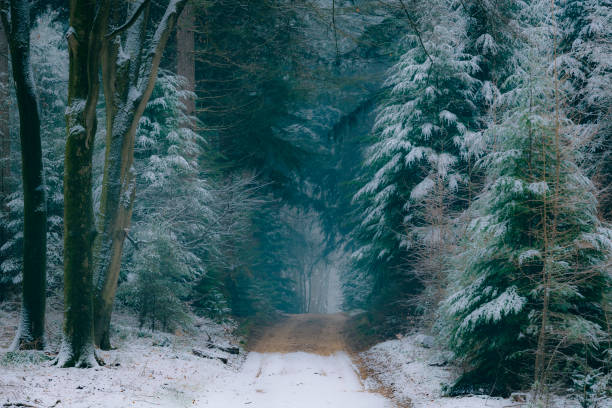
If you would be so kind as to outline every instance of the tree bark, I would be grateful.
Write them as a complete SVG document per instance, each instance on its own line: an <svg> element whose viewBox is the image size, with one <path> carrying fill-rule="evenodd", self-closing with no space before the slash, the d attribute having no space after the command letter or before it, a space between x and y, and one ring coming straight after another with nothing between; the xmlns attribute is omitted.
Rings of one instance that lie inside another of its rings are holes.
<svg viewBox="0 0 612 408"><path fill-rule="evenodd" d="M195 50L194 29L195 19L194 8L192 4L188 4L180 17L177 25L176 44L177 45L176 70L177 74L185 78L187 82L186 89L195 93ZM195 112L195 101L193 97L183 99L182 103L185 105L185 114L191 117Z"/></svg>
<svg viewBox="0 0 612 408"><path fill-rule="evenodd" d="M44 332L46 289L46 226L47 222L46 197L40 130L40 118L37 93L30 62L30 30L29 5L28 1L11 0L8 12L4 11L2 15L3 25L7 34L12 62L12 72L15 85L20 121L20 135L22 166L24 211L22 296L21 315L18 331L11 347L13 349L43 349L45 345Z"/></svg>
<svg viewBox="0 0 612 408"><path fill-rule="evenodd" d="M148 7L142 12L132 27L128 30L126 43L137 48L123 47L123 52L128 54L131 58L120 58L118 51L120 37L110 39L105 45L103 69L103 77L107 110L107 143L100 212L99 229L101 233L96 242L96 262L95 343L104 349L110 349L110 323L121 263L121 259L124 241L131 222L135 192L135 176L133 172L134 144L139 122L148 102L154 87L160 62L169 37L187 0L170 0L165 13L158 25L149 46L146 46L147 28L149 18Z"/></svg>
<svg viewBox="0 0 612 408"><path fill-rule="evenodd" d="M10 154L11 150L9 122L10 104L4 103L0 108L0 205L2 211L7 211L6 204L8 194L10 194ZM3 28L0 26L0 101L8 101L10 96L9 89L9 71L8 58L9 50L7 37ZM4 228L1 229L0 244L5 242Z"/></svg>
<svg viewBox="0 0 612 408"><path fill-rule="evenodd" d="M94 351L93 336L93 244L95 233L92 193L92 155L97 124L96 115L96 106L99 94L99 77L101 46L107 23L109 8L109 0L70 0L70 28L66 36L68 40L70 64L68 90L68 107L66 111L67 133L64 182L64 224L65 228L64 271L65 314L62 345L56 363L62 367L91 367L97 365Z"/></svg>

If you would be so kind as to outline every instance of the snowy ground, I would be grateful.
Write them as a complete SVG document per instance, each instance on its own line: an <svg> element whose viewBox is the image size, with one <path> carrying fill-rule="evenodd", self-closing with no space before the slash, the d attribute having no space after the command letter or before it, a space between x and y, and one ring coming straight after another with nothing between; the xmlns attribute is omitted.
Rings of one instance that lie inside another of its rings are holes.
<svg viewBox="0 0 612 408"><path fill-rule="evenodd" d="M28 352L11 354L0 348L0 406L49 407L196 407L229 408L247 407L262 408L389 408L397 407L432 408L496 408L525 406L509 400L474 396L463 398L444 398L440 396L440 383L448 382L453 375L449 368L438 366L441 361L434 349L423 347L423 337L411 336L379 344L368 351L352 358L344 351L340 333L343 315L295 315L268 329L253 352L246 354L243 349L238 356L207 348L208 335L216 345L236 345L239 341L230 334L233 327L199 319L193 333L160 334L140 330L126 317L116 328L114 339L117 350L99 353L107 365L94 369L60 369L49 365L44 354ZM7 347L14 329L17 313L0 311L0 347ZM51 344L58 344L60 315L50 313ZM209 354L213 359L200 358L191 353L194 348ZM577 405L566 402L556 406L572 408ZM359 372L370 375L365 381L360 380ZM228 358L227 365L215 357Z"/></svg>
<svg viewBox="0 0 612 408"><path fill-rule="evenodd" d="M302 352L274 353L242 352L237 356L207 348L208 336L218 345L237 344L237 340L229 334L231 328L200 319L196 332L189 335L152 333L137 329L133 324L119 325L114 339L117 350L98 353L106 361L106 366L93 369L62 369L50 366L43 353L24 352L13 355L0 348L0 406L9 406L58 407L82 408L89 407L200 407L223 408L253 407L262 408L349 408L393 408L393 404L382 396L365 390L350 357L341 351L326 355ZM2 313L0 319L4 332L1 345L6 347L14 329L15 315ZM216 359L205 359L193 355L193 348L228 359L227 365ZM53 332L57 332L59 316L51 314ZM313 338L305 338L306 342L313 343ZM53 336L51 343L55 344L58 339Z"/></svg>
<svg viewBox="0 0 612 408"><path fill-rule="evenodd" d="M366 381L366 385L372 388L382 386L392 391L394 397L399 403L413 406L415 408L500 408L513 405L510 400L494 398L483 396L473 396L461 398L441 398L441 385L450 381L453 375L448 368L437 366L441 363L439 354L421 345L425 337L420 334L378 344L369 350L361 354L362 359L368 368L369 377Z"/></svg>
<svg viewBox="0 0 612 408"><path fill-rule="evenodd" d="M18 354L6 353L6 349L0 349L0 407L12 403L27 404L21 406L82 408L87 407L180 407L209 406L203 403L205 385L222 382L237 375L245 359L245 352L237 356L206 348L208 335L219 345L235 344L236 340L229 334L231 328L200 319L196 332L189 335L179 332L172 334L151 333L132 326L118 326L118 333L114 340L118 350L98 352L105 362L106 366L93 369L62 369L50 366L48 361L40 361L44 355L23 352ZM197 357L191 353L193 348L201 349L210 355L228 358L227 365L217 359L208 359ZM6 320L6 315L0 317L0 323L5 324ZM4 338L4 348L8 345Z"/></svg>
<svg viewBox="0 0 612 408"><path fill-rule="evenodd" d="M285 354L277 353L263 353L251 352L238 376L207 386L202 400L207 402L204 406L234 408L247 406L261 408L390 408L395 405L380 395L365 391L350 357L345 353L341 352L328 356L322 356L310 353L298 352Z"/></svg>
<svg viewBox="0 0 612 408"><path fill-rule="evenodd" d="M419 334L378 344L360 355L369 375L365 382L366 386L373 389L384 387L392 393L394 400L401 404L415 408L486 408L527 407L527 404L509 399L494 398L485 396L474 396L447 398L441 396L442 384L449 384L455 375L453 368L445 364L444 354L434 348L430 337ZM581 405L571 399L555 397L550 404L550 408L577 408ZM612 400L600 402L597 408L612 408Z"/></svg>

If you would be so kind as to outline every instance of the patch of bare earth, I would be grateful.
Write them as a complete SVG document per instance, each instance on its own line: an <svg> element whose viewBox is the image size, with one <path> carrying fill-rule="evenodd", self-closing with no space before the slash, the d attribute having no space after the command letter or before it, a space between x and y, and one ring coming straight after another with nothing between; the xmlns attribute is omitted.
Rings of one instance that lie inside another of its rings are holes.
<svg viewBox="0 0 612 408"><path fill-rule="evenodd" d="M321 315L317 314L300 314L296 315L287 315L285 319L263 330L260 337L251 348L252 351L263 353L288 353L302 351L322 355L330 355L346 349L342 331L347 318L342 314Z"/></svg>

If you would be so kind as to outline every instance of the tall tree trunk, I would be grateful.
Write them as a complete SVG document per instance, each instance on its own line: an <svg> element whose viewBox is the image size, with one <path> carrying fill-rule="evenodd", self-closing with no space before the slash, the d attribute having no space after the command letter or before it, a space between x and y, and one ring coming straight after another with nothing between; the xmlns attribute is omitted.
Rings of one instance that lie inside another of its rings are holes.
<svg viewBox="0 0 612 408"><path fill-rule="evenodd" d="M176 70L177 74L185 78L187 82L186 89L194 93L195 89L195 50L194 29L195 19L194 8L192 4L188 4L180 17L177 25L176 44L177 49L176 66ZM195 102L194 98L190 97L182 101L185 106L185 113L190 116L195 113Z"/></svg>
<svg viewBox="0 0 612 408"><path fill-rule="evenodd" d="M0 108L0 203L1 211L7 211L6 205L7 197L10 192L10 153L11 149L9 124L10 104L4 103ZM7 37L3 28L0 26L0 101L8 101L10 97L9 86L9 71L8 56L9 50ZM4 229L0 229L0 244L5 242L5 238Z"/></svg>
<svg viewBox="0 0 612 408"><path fill-rule="evenodd" d="M140 13L133 26L128 30L126 44L122 51L131 58L119 58L118 50L120 38L109 40L105 46L103 76L107 106L107 144L99 223L101 233L96 242L97 259L96 264L95 343L104 349L110 348L110 324L120 269L124 240L130 225L135 195L135 174L133 173L134 143L138 125L154 88L160 62L170 34L173 30L187 0L170 0L165 13L157 27L150 45L146 46L148 15L148 4L143 10L137 9L132 14Z"/></svg>
<svg viewBox="0 0 612 408"><path fill-rule="evenodd" d="M25 1L11 0L8 12L3 12L2 16L12 59L12 70L16 91L20 121L20 137L22 156L22 167L24 210L22 300L20 324L16 335L11 349L44 349L44 333L46 286L46 224L47 220L46 199L40 130L40 119L37 94L30 62L30 34L29 3ZM10 13L10 23L8 18Z"/></svg>
<svg viewBox="0 0 612 408"><path fill-rule="evenodd" d="M64 275L65 311L63 339L57 361L58 365L64 367L91 367L97 365L95 357L93 339L93 244L95 233L92 193L92 155L97 124L96 111L99 89L100 50L107 22L109 5L107 0L70 0L70 28L67 34L70 62L68 92L68 107L66 111L67 131L64 184L64 224L65 228Z"/></svg>
<svg viewBox="0 0 612 408"><path fill-rule="evenodd" d="M8 216L9 212L8 204L8 196L11 192L10 181L10 173L11 138L9 125L10 111L10 104L4 103L0 108L0 212L3 217ZM2 25L0 25L0 101L8 101L10 97L9 86L9 75L8 40ZM8 235L5 225L0 225L0 245L2 245L7 241Z"/></svg>
<svg viewBox="0 0 612 408"><path fill-rule="evenodd" d="M104 93L106 104L106 147L99 222L98 229L100 233L95 242L96 266L96 288L94 308L94 336L96 345L103 349L110 349L110 321L120 268L124 240L131 218L135 190L132 164L133 164L134 135L130 134L137 103L130 95L130 89L133 85L134 76L139 75L141 59L131 54L132 58L119 58L121 43L120 37L116 37L104 43L102 58ZM145 22L148 15L143 15L128 32L128 37L141 48L146 37L146 27ZM116 0L112 5L115 12L111 19L111 24L119 24L120 13L116 12L122 5Z"/></svg>

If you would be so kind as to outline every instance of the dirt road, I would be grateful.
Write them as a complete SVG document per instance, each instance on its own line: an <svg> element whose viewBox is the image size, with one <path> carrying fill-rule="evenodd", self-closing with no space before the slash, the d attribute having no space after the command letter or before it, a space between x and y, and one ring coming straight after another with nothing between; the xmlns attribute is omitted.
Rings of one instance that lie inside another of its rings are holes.
<svg viewBox="0 0 612 408"><path fill-rule="evenodd" d="M224 386L215 388L211 387L205 395L200 398L201 406L233 408L248 406L252 408L337 408L341 407L362 408L393 408L392 402L381 395L366 391L358 375L357 369L345 350L342 331L347 318L343 315L306 315L291 315L277 324L264 330L259 341L254 344L243 366L236 376L228 379Z"/></svg>
<svg viewBox="0 0 612 408"><path fill-rule="evenodd" d="M342 334L343 329L347 319L346 315L340 314L323 315L315 314L300 314L298 315L288 315L286 319L264 330L262 335L252 348L252 351L263 353L278 352L276 353L306 352L326 356L345 350L345 346Z"/></svg>

